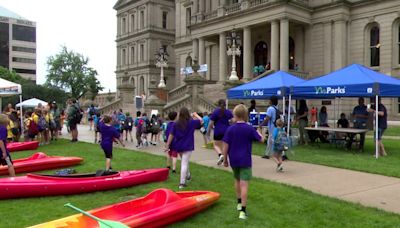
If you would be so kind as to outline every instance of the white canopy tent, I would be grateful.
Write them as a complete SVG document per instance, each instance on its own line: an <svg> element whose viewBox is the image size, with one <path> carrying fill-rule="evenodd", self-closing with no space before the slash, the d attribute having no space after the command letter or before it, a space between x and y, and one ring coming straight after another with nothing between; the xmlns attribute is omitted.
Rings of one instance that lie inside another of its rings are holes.
<svg viewBox="0 0 400 228"><path fill-rule="evenodd" d="M38 106L39 104L43 104L41 105L46 106L48 103L42 100L36 98L32 98L27 100L26 100L17 104L16 103L16 107L27 108L34 108Z"/></svg>
<svg viewBox="0 0 400 228"><path fill-rule="evenodd" d="M22 102L22 89L21 85L13 82L8 81L4 79L0 78L0 109L2 106L2 97L6 97L16 95L20 95L20 102ZM20 111L21 119L21 126L23 126L22 123L23 125L22 107Z"/></svg>

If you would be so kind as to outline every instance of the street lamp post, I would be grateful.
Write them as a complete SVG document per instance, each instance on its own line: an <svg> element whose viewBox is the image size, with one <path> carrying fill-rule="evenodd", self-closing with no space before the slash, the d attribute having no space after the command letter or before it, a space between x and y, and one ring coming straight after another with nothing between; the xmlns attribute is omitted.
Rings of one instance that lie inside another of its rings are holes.
<svg viewBox="0 0 400 228"><path fill-rule="evenodd" d="M236 69L236 56L240 56L241 54L240 47L241 43L241 39L239 35L238 34L237 35L235 30L233 30L230 35L226 36L228 49L227 51L227 55L230 56L232 56L232 70L229 79L229 81L235 81L239 80Z"/></svg>
<svg viewBox="0 0 400 228"><path fill-rule="evenodd" d="M158 88L165 88L166 86L164 78L164 67L168 67L168 61L167 57L169 56L165 47L163 46L164 47L160 47L159 51L155 54L156 58L156 66L161 68L160 79L160 81L158 85Z"/></svg>

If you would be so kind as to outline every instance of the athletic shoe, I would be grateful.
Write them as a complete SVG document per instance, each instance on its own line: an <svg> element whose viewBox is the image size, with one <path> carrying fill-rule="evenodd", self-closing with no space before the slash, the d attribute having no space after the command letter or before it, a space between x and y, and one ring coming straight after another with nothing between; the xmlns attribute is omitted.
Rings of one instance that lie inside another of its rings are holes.
<svg viewBox="0 0 400 228"><path fill-rule="evenodd" d="M172 170L172 173L176 174L176 170Z"/></svg>
<svg viewBox="0 0 400 228"><path fill-rule="evenodd" d="M207 148L207 145L202 145L202 148Z"/></svg>
<svg viewBox="0 0 400 228"><path fill-rule="evenodd" d="M187 185L185 184L180 184L178 188L181 189L183 189L187 187Z"/></svg>
<svg viewBox="0 0 400 228"><path fill-rule="evenodd" d="M247 216L245 212L244 211L240 211L239 215L239 219L241 219L246 220L247 218Z"/></svg>
<svg viewBox="0 0 400 228"><path fill-rule="evenodd" d="M222 155L220 155L217 161L217 165L221 165L224 161L224 156Z"/></svg>
<svg viewBox="0 0 400 228"><path fill-rule="evenodd" d="M278 165L277 170L277 171L282 172L283 172L283 166L282 164Z"/></svg>
<svg viewBox="0 0 400 228"><path fill-rule="evenodd" d="M242 209L242 205L243 204L239 203L237 205L237 211L241 211Z"/></svg>
<svg viewBox="0 0 400 228"><path fill-rule="evenodd" d="M271 158L269 157L271 156L265 155L263 156L262 157L262 158L267 159Z"/></svg>

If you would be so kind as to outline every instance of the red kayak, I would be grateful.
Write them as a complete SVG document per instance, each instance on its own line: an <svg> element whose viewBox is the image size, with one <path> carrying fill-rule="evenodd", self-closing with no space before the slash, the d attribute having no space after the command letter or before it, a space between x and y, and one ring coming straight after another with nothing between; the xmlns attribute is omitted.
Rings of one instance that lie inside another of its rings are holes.
<svg viewBox="0 0 400 228"><path fill-rule="evenodd" d="M48 156L44 153L38 152L27 158L17 159L13 161L14 168L16 173L32 172L36 171L53 169L62 167L66 167L78 164L84 160L79 157L72 157L52 156ZM8 170L7 166L0 166L0 175L8 175Z"/></svg>
<svg viewBox="0 0 400 228"><path fill-rule="evenodd" d="M113 172L106 173L102 171L91 174L74 174L62 176L54 175L50 175L28 174L24 176L4 178L0 178L0 199L46 196L75 194L98 191L115 189L127 187L157 181L165 181L168 177L168 168L160 168L158 169L136 170L129 171Z"/></svg>
<svg viewBox="0 0 400 228"><path fill-rule="evenodd" d="M166 225L171 224L184 219L205 209L217 201L221 197L219 193L208 191L198 191L174 192L168 189L157 189L146 196L128 201L107 206L89 211L88 212L101 219L116 221L131 227L162 227ZM81 214L77 214L68 217L41 224L32 227L38 228L53 227L99 227L98 222L88 217Z"/></svg>
<svg viewBox="0 0 400 228"><path fill-rule="evenodd" d="M29 150L34 150L38 148L39 144L39 142L37 141L32 141L28 142L17 142L7 143L7 147L10 152L20 151Z"/></svg>

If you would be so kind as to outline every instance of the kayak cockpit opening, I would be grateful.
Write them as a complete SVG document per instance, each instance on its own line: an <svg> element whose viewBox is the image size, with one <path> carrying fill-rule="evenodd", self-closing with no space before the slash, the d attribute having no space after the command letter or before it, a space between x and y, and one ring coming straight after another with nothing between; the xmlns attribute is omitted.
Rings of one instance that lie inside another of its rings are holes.
<svg viewBox="0 0 400 228"><path fill-rule="evenodd" d="M120 172L115 171L111 171L99 170L95 172L97 173L90 173L76 174L58 175L37 174L33 174L36 176L43 177L50 177L67 178L84 178L99 177L110 176L118 174Z"/></svg>

